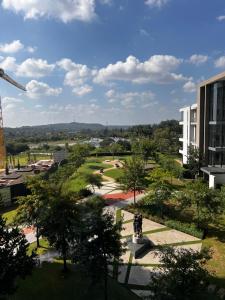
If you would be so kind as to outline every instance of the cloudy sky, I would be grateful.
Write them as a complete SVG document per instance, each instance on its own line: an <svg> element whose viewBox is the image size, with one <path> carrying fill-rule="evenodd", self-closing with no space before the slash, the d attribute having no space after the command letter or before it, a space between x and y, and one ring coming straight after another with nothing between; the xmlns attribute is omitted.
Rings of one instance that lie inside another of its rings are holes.
<svg viewBox="0 0 225 300"><path fill-rule="evenodd" d="M74 121L81 122L98 122L104 124L132 124L153 123L172 118L179 118L178 108L196 101L196 86L200 81L225 70L225 0L80 0L0 0L0 67L25 86L28 92L24 93L1 80L0 85L5 126L13 126L32 125Z"/></svg>

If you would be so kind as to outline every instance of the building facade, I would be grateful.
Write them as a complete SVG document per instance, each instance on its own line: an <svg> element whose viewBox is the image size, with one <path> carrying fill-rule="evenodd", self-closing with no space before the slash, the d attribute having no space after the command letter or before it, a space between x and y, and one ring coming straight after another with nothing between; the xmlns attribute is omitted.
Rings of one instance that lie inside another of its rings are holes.
<svg viewBox="0 0 225 300"><path fill-rule="evenodd" d="M183 143L183 148L180 152L183 156L183 163L187 162L187 158L188 154L186 150L189 146L194 144L191 142L193 135L195 138L195 146L198 147L204 158L204 165L201 169L202 171L209 180L209 186L213 188L219 184L225 184L225 71L201 83L198 88L197 101L197 105L181 109L180 111L184 113L182 122L180 123L183 127L183 136L181 140ZM195 113L196 118L193 124L194 128L192 130L191 107L195 107Z"/></svg>
<svg viewBox="0 0 225 300"><path fill-rule="evenodd" d="M179 123L182 127L182 137L179 138L179 140L182 144L182 149L179 150L179 152L182 156L182 160L183 164L187 164L188 160L188 155L189 147L191 146L196 147L196 142L197 122L197 104L193 104L193 105L185 107L181 109L180 110L181 116L181 120Z"/></svg>

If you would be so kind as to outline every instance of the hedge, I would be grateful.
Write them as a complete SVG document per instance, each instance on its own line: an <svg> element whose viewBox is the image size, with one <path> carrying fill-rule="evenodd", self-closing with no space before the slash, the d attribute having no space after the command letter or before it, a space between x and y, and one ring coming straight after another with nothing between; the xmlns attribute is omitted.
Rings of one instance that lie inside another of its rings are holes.
<svg viewBox="0 0 225 300"><path fill-rule="evenodd" d="M177 221L171 220L167 220L169 221L165 221L165 225L168 227L178 230L196 237L200 239L204 238L203 237L203 231L197 228L195 224L191 223L185 223Z"/></svg>

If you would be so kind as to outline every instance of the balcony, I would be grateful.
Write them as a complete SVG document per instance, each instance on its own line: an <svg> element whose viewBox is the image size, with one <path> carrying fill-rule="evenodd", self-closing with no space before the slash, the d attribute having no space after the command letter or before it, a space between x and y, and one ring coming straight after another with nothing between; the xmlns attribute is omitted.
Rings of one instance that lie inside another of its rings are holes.
<svg viewBox="0 0 225 300"><path fill-rule="evenodd" d="M183 149L179 149L179 153L183 155Z"/></svg>

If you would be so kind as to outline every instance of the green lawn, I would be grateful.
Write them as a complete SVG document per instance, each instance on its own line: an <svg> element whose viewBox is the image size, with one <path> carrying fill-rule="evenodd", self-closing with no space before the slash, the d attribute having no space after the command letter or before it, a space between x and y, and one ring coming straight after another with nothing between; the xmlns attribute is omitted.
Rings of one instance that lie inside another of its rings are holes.
<svg viewBox="0 0 225 300"><path fill-rule="evenodd" d="M95 173L93 172L100 170L101 168L105 169L113 167L112 166L108 164L103 164L105 163L101 162L108 158L103 157L105 158L88 158L87 160L69 180L64 184L64 188L69 191L72 192L78 192L82 189L86 188L86 187L88 183L82 177L82 174L87 173ZM81 176L77 176L77 174L80 174Z"/></svg>
<svg viewBox="0 0 225 300"><path fill-rule="evenodd" d="M6 224L8 225L12 223L13 223L14 218L16 215L17 211L15 207L14 208L10 208L6 210L5 209L2 213L2 217L6 219Z"/></svg>
<svg viewBox="0 0 225 300"><path fill-rule="evenodd" d="M117 168L115 169L109 170L104 172L104 175L112 178L116 180L123 175L123 170L121 168Z"/></svg>
<svg viewBox="0 0 225 300"><path fill-rule="evenodd" d="M68 300L66 299L87 300L91 299L98 300L104 300L103 287L101 284L95 285L91 285L89 279L86 274L82 273L78 268L74 267L69 274L65 277L61 271L63 266L58 262L50 264L46 263L40 268L35 269L32 275L24 280L19 280L19 287L15 295L8 297L8 300L23 300L27 299L38 300L48 300L52 299L57 300ZM108 290L109 300L137 300L140 299L130 291L109 277L109 286Z"/></svg>
<svg viewBox="0 0 225 300"><path fill-rule="evenodd" d="M15 160L15 164L17 165L19 159L20 165L24 166L28 164L28 157L27 153L21 153L19 154L14 156ZM47 155L41 155L37 154L36 156L35 154L36 161L42 160L46 160L51 159L51 156ZM34 158L33 155L30 155L31 160L35 159Z"/></svg>
<svg viewBox="0 0 225 300"><path fill-rule="evenodd" d="M49 245L48 241L45 239L39 239L40 246L41 247L37 248L37 243L35 242L30 244L28 248L28 255L32 255L31 254L33 250L37 255L39 255L43 254L51 248Z"/></svg>

